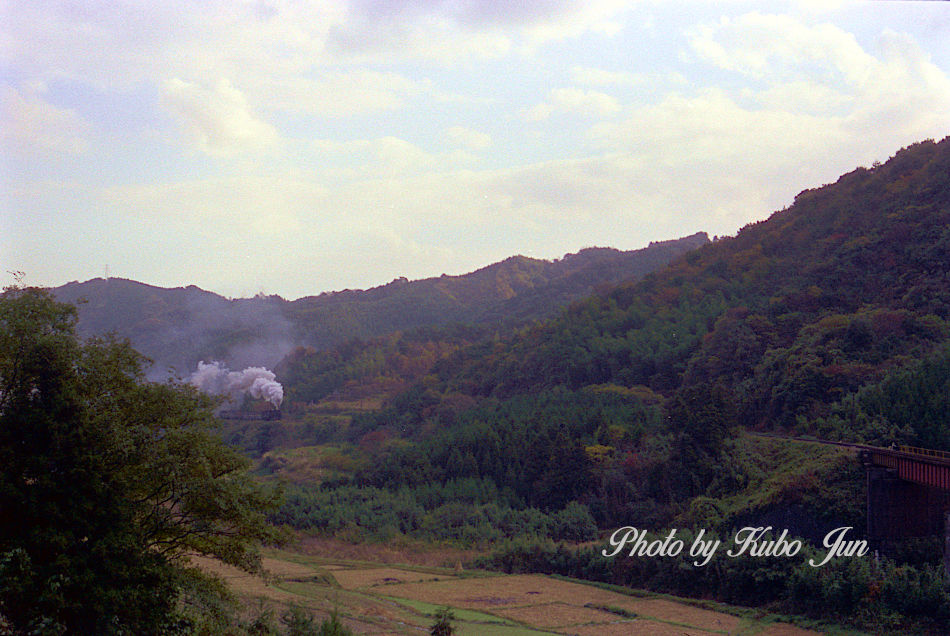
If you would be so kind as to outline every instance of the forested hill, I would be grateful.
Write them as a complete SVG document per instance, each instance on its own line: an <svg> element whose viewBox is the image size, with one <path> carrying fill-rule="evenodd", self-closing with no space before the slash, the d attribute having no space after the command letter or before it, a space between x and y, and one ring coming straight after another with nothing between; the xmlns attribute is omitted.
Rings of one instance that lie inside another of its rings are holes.
<svg viewBox="0 0 950 636"><path fill-rule="evenodd" d="M557 318L499 342L487 342L451 357L437 367L440 384L426 389L432 394L506 397L560 387L573 390L592 385L618 385L665 397L721 390L735 407L739 423L749 427L824 430L838 426L827 419L843 410L842 401L861 387L882 381L887 374L938 351L947 340L950 315L950 137L938 143L927 141L905 148L884 164L855 170L833 184L800 193L792 206L729 237L691 252L639 282L622 285L571 306ZM878 437L914 437L914 433L862 411L859 415L875 422Z"/></svg>
<svg viewBox="0 0 950 636"><path fill-rule="evenodd" d="M261 456L260 469L296 484L275 520L302 530L354 540L412 538L501 547L484 563L507 571L551 573L745 604L851 623L874 633L950 633L950 592L938 566L942 538L907 541L879 559L842 559L818 569L796 559L728 558L698 569L676 559L603 558L601 548L612 529L632 525L663 537L674 528L729 539L737 528L770 526L815 546L835 527L866 531L865 473L849 451L805 442L744 434L742 427L886 444L896 442L950 451L950 139L910 146L883 165L853 171L829 186L801 193L791 207L730 237L689 252L643 279L598 291L549 319L510 330L420 330L367 341L352 341L323 352L298 350L281 365L288 391L283 422L248 432L233 426L230 439ZM549 541L590 542L598 543L571 547Z"/></svg>
<svg viewBox="0 0 950 636"><path fill-rule="evenodd" d="M304 345L323 350L353 337L366 338L417 327L449 324L457 322L508 325L549 316L572 300L591 294L597 287L642 277L687 251L709 242L704 232L680 239L655 243L642 250L628 251L591 247L553 262L517 256L468 274L411 281L400 279L370 290L348 290L287 301L275 295L233 300L194 287L166 289L118 278L73 282L52 290L59 300L72 303L85 298L79 309L79 334L84 337L112 332L130 339L137 349L157 362L154 368L160 373L170 366L186 374L202 359L217 359L234 366L275 364L295 346Z"/></svg>
<svg viewBox="0 0 950 636"><path fill-rule="evenodd" d="M376 336L417 327L461 323L517 324L522 321L550 316L571 301L588 295L598 287L641 278L686 252L709 242L707 235L702 232L681 239L652 243L642 250L624 251L607 248L588 248L554 261L549 261L517 256L461 276L448 276L412 281L401 278L383 286L364 291L345 291L305 298L289 303L288 312L306 342L320 346L350 338Z"/></svg>
<svg viewBox="0 0 950 636"><path fill-rule="evenodd" d="M162 288L120 278L98 279L82 282L73 282L51 290L59 301L78 305L78 334L84 338L112 333L129 339L135 348L155 362L152 371L156 377L162 376L168 368L174 368L180 375L188 375L200 360L218 359L236 367L250 365L272 365L293 344L294 326L286 317L286 301L276 296L231 300L193 286L182 288Z"/></svg>

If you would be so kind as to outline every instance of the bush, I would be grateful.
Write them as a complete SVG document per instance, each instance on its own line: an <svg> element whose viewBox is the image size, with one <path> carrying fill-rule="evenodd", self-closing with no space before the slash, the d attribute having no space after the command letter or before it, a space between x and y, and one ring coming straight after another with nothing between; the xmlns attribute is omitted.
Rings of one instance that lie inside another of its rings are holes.
<svg viewBox="0 0 950 636"><path fill-rule="evenodd" d="M448 607L444 607L437 611L435 617L435 621L431 626L429 632L431 636L451 636L455 633L455 629L450 622L454 620L454 615Z"/></svg>

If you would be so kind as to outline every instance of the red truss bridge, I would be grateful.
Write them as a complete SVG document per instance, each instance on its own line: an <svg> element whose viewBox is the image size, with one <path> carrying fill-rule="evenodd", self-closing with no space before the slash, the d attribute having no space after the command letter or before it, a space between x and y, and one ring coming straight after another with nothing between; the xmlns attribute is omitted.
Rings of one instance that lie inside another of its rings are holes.
<svg viewBox="0 0 950 636"><path fill-rule="evenodd" d="M895 475L902 480L950 492L950 453L934 450L905 446L898 446L890 448L861 447L865 464L895 471Z"/></svg>

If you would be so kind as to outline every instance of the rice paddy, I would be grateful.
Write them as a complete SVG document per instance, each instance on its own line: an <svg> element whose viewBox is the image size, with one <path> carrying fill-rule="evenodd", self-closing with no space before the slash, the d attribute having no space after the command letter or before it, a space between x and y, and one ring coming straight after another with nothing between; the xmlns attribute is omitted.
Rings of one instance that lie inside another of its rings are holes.
<svg viewBox="0 0 950 636"><path fill-rule="evenodd" d="M437 609L449 606L455 617L453 624L462 636L535 636L546 634L587 636L640 635L648 636L717 635L744 636L805 636L819 633L770 619L736 615L644 593L635 595L541 575L508 575L437 568L332 559L272 550L264 561L268 577L255 577L212 561L198 560L199 565L223 577L246 607L265 606L278 610L296 604L321 619L336 609L345 624L357 634L425 635Z"/></svg>

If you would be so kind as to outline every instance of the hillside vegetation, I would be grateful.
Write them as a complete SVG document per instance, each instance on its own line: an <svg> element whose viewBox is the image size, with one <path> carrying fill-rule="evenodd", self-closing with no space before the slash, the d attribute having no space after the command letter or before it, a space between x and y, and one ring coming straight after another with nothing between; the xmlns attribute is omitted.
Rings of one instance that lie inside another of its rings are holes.
<svg viewBox="0 0 950 636"><path fill-rule="evenodd" d="M323 464L319 491L304 483L290 495L279 519L301 529L356 539L412 536L476 546L500 539L513 541L488 562L512 571L539 570L626 584L641 579L664 591L690 594L702 591L730 600L837 618L876 629L945 630L950 619L950 595L930 547L902 550L903 566L844 560L821 571L789 562L736 561L714 570L715 583L659 565L597 558L597 550L572 550L544 542L593 540L619 525L704 528L725 536L744 524L777 526L814 543L836 526L864 531L864 478L856 458L835 449L751 437L742 431L772 431L887 444L897 442L950 450L946 421L950 347L950 140L914 144L882 165L854 170L833 184L801 193L790 207L727 238L699 247L645 278L601 290L547 320L512 329L395 335L287 360L288 394L298 396L298 443L333 444L346 460ZM375 395L378 407L335 410L335 424L327 425L321 408ZM280 448L272 449L264 470L281 474Z"/></svg>
<svg viewBox="0 0 950 636"><path fill-rule="evenodd" d="M833 185L801 193L791 207L742 230L738 235L695 250L641 282L626 284L576 304L553 320L497 344L474 348L439 369L440 391L500 397L559 385L573 389L605 383L647 387L668 397L685 388L722 385L736 405L739 424L751 428L807 428L816 417L829 414L830 406L855 390L937 350L947 337L950 297L950 140L925 142L901 151L884 165L850 172Z"/></svg>

